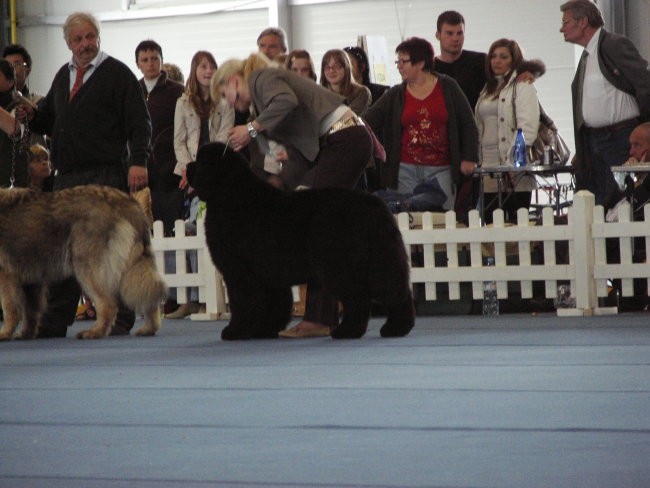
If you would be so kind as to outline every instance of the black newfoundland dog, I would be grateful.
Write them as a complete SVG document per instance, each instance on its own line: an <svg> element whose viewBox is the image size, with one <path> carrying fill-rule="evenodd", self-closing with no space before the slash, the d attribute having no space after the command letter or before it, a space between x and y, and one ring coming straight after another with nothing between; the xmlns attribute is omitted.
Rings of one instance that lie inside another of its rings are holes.
<svg viewBox="0 0 650 488"><path fill-rule="evenodd" d="M291 318L292 298L291 286L315 280L341 301L343 309L341 323L330 332L333 338L359 338L366 332L370 314L371 300L383 303L387 318L380 331L382 337L395 337L407 335L414 325L414 309L409 279L409 267L403 241L393 216L381 200L371 195L357 191L340 189L314 189L287 193L275 188L255 176L243 156L220 143L211 143L202 147L189 173L190 180L207 207L205 222L207 243L212 259L224 278L229 298L231 321L222 331L222 340L233 340L277 337L279 331L285 328Z"/></svg>

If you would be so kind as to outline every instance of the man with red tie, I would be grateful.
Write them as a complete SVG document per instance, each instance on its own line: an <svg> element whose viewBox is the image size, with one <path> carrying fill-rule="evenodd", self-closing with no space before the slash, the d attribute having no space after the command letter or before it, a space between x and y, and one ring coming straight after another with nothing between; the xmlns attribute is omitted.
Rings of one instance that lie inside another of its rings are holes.
<svg viewBox="0 0 650 488"><path fill-rule="evenodd" d="M148 176L146 166L150 151L151 123L143 93L137 78L125 64L100 50L100 29L98 21L89 13L72 13L66 20L63 27L65 41L72 54L72 59L57 72L47 95L39 101L37 111L27 110L27 117L34 132L46 134L51 137L51 160L55 171L54 190L89 184L101 184L127 191L134 191L148 186ZM48 312L43 318L43 329L38 333L44 337L65 336L67 328L74 320L81 290L74 279L51 288ZM133 311L121 307L111 334L116 335L128 334L135 319Z"/></svg>

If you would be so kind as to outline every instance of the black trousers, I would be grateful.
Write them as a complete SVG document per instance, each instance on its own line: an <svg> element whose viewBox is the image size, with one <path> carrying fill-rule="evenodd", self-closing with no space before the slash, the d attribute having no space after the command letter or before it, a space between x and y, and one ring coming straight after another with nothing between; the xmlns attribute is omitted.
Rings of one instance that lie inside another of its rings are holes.
<svg viewBox="0 0 650 488"><path fill-rule="evenodd" d="M321 148L316 161L313 188L335 187L351 189L355 187L372 155L372 140L366 128L362 126L353 126L325 137L321 144ZM304 320L332 327L338 325L339 321L338 300L321 287L319 283L309 282L307 287Z"/></svg>

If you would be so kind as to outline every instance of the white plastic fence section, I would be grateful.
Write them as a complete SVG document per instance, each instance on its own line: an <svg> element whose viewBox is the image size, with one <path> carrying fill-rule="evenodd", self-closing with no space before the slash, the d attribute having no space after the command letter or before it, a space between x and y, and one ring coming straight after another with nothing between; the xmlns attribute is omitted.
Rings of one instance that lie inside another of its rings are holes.
<svg viewBox="0 0 650 488"><path fill-rule="evenodd" d="M154 222L152 242L157 267L169 287L177 289L177 303L187 303L187 290L191 287L198 287L199 301L205 303L206 309L205 313L192 314L190 318L194 320L215 320L227 313L226 294L222 276L215 267L212 261L206 244L203 220L199 219L197 223L197 234L192 236L185 236L185 224L181 219L175 222L174 237L165 237L161 220ZM175 271L173 272L165 269L165 252L173 252L175 256ZM188 251L195 251L197 255L197 270L188 271Z"/></svg>
<svg viewBox="0 0 650 488"><path fill-rule="evenodd" d="M605 222L603 207L595 207L593 194L583 191L575 194L566 221L557 224L552 208L543 208L541 222L531 222L528 210L519 209L516 225L506 224L502 210L495 210L492 225L481 225L478 211L469 212L469 226L458 225L453 211L442 214L399 214L397 219L411 262L411 283L424 283L427 300L436 300L436 284L448 286L450 300L461 299L460 283L471 283L473 299L482 299L482 282L488 280L496 280L499 299L508 299L509 287L518 286L523 299L533 298L534 283L539 282L544 298L556 298L559 283L568 283L577 306L573 309L558 309L558 315L587 315L617 312L616 308L603 308L598 306L599 299L608 296L608 280L622 279L622 296L633 296L633 279L645 279L650 286L650 263L633 262L633 250L643 236L646 256L650 256L650 204L645 207L644 222L632 222L627 208L621 209L619 222ZM206 303L206 313L191 315L193 320L214 320L227 314L226 290L221 276L212 263L206 246L203 221L198 220L196 236L185 236L183 221L176 221L175 237L163 237L162 222L154 222L153 245L159 270L164 270L164 252L175 252L176 272L165 271L164 278L170 288L177 288L178 303L186 301L187 287L199 287L199 301ZM618 241L620 262L608 262L607 243L613 239ZM187 250L198 253L198 269L192 272L187 270ZM495 266L483 266L487 256L495 257ZM294 286L294 299L299 294Z"/></svg>

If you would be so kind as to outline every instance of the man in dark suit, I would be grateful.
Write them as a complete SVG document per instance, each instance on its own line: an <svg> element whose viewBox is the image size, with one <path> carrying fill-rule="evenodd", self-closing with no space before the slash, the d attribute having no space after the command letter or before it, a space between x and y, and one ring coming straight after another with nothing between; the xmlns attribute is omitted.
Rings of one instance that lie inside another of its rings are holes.
<svg viewBox="0 0 650 488"><path fill-rule="evenodd" d="M609 201L617 187L610 167L625 160L629 151L629 138L632 131L640 122L650 120L650 73L647 61L642 58L636 48L629 39L609 32L603 29L604 22L600 10L591 0L571 0L561 5L562 23L560 31L564 34L565 41L585 47L572 84L573 114L576 152L573 163L576 167L576 190L586 189L595 194L596 204L604 205Z"/></svg>
<svg viewBox="0 0 650 488"><path fill-rule="evenodd" d="M57 72L47 95L41 99L35 112L28 108L26 116L33 131L51 136L51 158L55 171L54 190L89 184L101 184L127 191L136 191L148 185L147 161L150 153L151 124L142 90L133 72L123 63L100 50L99 23L90 13L72 13L63 25L64 38L73 58ZM65 337L67 328L74 321L81 290L75 279L70 279L51 288L47 311L42 320L43 327L37 332L39 337ZM116 335L128 334L135 321L135 313L121 306L111 334Z"/></svg>

